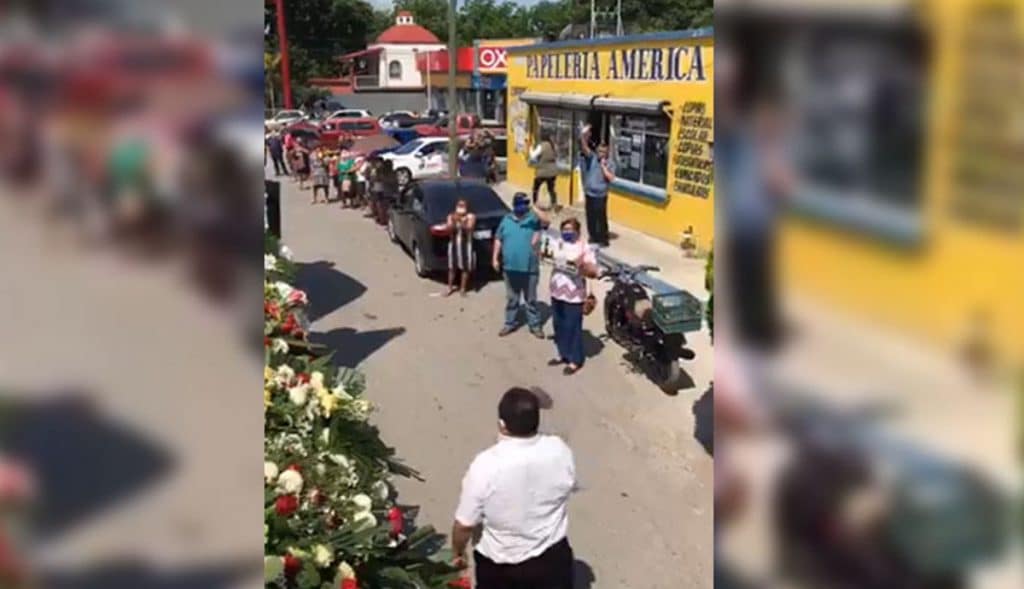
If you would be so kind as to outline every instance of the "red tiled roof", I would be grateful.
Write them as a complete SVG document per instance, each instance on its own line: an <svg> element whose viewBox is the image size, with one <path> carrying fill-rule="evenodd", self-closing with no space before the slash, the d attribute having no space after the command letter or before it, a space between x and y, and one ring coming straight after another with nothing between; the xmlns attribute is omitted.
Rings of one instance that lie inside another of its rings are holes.
<svg viewBox="0 0 1024 589"><path fill-rule="evenodd" d="M382 32L376 40L377 44L440 44L439 38L427 29L419 25L413 24L396 24Z"/></svg>

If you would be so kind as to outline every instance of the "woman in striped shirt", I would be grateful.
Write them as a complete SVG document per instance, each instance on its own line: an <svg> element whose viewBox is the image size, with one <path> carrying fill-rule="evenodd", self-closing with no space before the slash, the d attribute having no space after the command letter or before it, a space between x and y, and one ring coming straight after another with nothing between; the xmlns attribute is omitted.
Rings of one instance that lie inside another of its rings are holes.
<svg viewBox="0 0 1024 589"><path fill-rule="evenodd" d="M475 254L473 244L473 232L476 221L475 215L469 212L467 199L461 198L456 202L455 210L447 217L447 223L450 234L448 249L448 288L443 296L449 296L456 291L454 284L456 273L461 271L460 287L461 295L466 296L469 277L471 273L475 268Z"/></svg>

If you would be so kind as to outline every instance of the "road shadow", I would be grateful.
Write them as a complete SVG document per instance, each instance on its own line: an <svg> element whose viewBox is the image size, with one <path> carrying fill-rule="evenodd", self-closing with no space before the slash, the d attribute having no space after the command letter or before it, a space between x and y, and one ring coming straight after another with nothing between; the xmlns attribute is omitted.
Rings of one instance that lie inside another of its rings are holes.
<svg viewBox="0 0 1024 589"><path fill-rule="evenodd" d="M550 322L553 311L550 303L538 300L536 304L540 320L540 325L543 329ZM525 318L525 309L523 309L520 314Z"/></svg>
<svg viewBox="0 0 1024 589"><path fill-rule="evenodd" d="M45 541L69 532L82 522L93 518L151 487L170 473L177 465L171 453L126 424L115 421L98 413L84 394L75 393L44 401L4 401L6 417L3 434L4 450L27 464L36 479L42 494L41 507L34 515L33 530L39 540Z"/></svg>
<svg viewBox="0 0 1024 589"><path fill-rule="evenodd" d="M316 262L296 264L296 271L295 286L306 292L309 302L307 309L307 317L311 323L327 315L357 299L367 291L367 287L362 283L348 275L336 269L334 262L321 260Z"/></svg>
<svg viewBox="0 0 1024 589"><path fill-rule="evenodd" d="M590 589L596 584L596 576L590 565L580 559L576 559L573 564L573 583L574 589Z"/></svg>
<svg viewBox="0 0 1024 589"><path fill-rule="evenodd" d="M714 390L712 382L701 396L692 404L692 413L695 419L694 437L701 445L708 454L713 457L714 441L714 402L713 398Z"/></svg>
<svg viewBox="0 0 1024 589"><path fill-rule="evenodd" d="M341 366L353 368L357 366L396 337L403 335L407 330L403 327L392 328L360 332L352 328L344 327L325 332L313 332L308 336L311 343L325 346L327 352L333 354L332 361L335 366Z"/></svg>
<svg viewBox="0 0 1024 589"><path fill-rule="evenodd" d="M604 342L598 337L594 335L591 331L584 329L583 332L583 345L585 358L593 358L599 355L603 350L605 346Z"/></svg>
<svg viewBox="0 0 1024 589"><path fill-rule="evenodd" d="M155 567L136 560L123 560L104 563L83 570L52 570L43 572L41 585L50 589L223 589L239 586L242 581L259 573L261 565L259 560L241 562L221 563L180 568Z"/></svg>

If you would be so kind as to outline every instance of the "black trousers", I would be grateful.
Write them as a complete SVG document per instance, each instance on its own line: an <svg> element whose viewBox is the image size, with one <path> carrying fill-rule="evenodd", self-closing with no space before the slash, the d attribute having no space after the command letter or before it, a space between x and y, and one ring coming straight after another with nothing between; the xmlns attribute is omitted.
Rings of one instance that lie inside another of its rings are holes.
<svg viewBox="0 0 1024 589"><path fill-rule="evenodd" d="M603 198L596 198L589 196L585 196L585 210L589 240L591 243L607 245L609 240L609 233L607 215L607 197Z"/></svg>
<svg viewBox="0 0 1024 589"><path fill-rule="evenodd" d="M538 556L518 564L497 564L478 552L473 555L476 568L476 589L573 589L573 574L574 558L572 550L567 539L563 539Z"/></svg>
<svg viewBox="0 0 1024 589"><path fill-rule="evenodd" d="M538 201L539 191L542 185L546 184L549 195L550 205L554 207L557 203L557 198L555 190L555 177L545 178L535 177L533 181L532 194L532 201L535 205Z"/></svg>
<svg viewBox="0 0 1024 589"><path fill-rule="evenodd" d="M283 174L287 175L288 171L285 165L284 159L282 153L272 153L271 156L274 166L276 176L279 176Z"/></svg>
<svg viewBox="0 0 1024 589"><path fill-rule="evenodd" d="M727 245L727 255L723 258L725 274L729 279L728 284L732 308L728 310L736 320L737 336L743 344L762 351L773 351L780 342L781 333L777 300L775 257L775 235L765 234L731 237Z"/></svg>

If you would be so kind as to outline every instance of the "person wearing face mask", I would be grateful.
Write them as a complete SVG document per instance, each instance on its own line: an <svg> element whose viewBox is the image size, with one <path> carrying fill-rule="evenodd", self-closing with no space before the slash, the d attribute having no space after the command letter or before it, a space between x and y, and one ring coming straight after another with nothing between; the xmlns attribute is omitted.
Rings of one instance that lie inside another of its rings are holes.
<svg viewBox="0 0 1024 589"><path fill-rule="evenodd" d="M448 285L444 296L449 296L455 292L456 288L454 284L456 273L461 271L460 286L461 296L466 296L469 277L471 273L475 268L475 258L472 236L476 221L475 215L469 212L468 203L465 198L460 198L457 202L453 213L449 214L447 218L447 226L450 233L448 248Z"/></svg>
<svg viewBox="0 0 1024 589"><path fill-rule="evenodd" d="M557 357L548 363L553 366L564 365L563 374L570 375L576 373L583 365L584 359L582 327L584 314L584 305L587 295L587 278L597 278L599 270L594 252L580 235L580 222L574 218L567 218L561 222L559 239L553 244L552 259L554 266L549 283L552 300L552 319Z"/></svg>
<svg viewBox="0 0 1024 589"><path fill-rule="evenodd" d="M525 303L528 327L531 333L537 338L544 339L540 316L537 306L537 286L539 274L539 247L541 230L548 225L549 219L544 212L531 205L529 196L522 191L514 195L512 212L503 218L495 234L492 265L496 272L503 271L506 291L505 323L498 336L503 337L518 329L518 317L521 300Z"/></svg>

